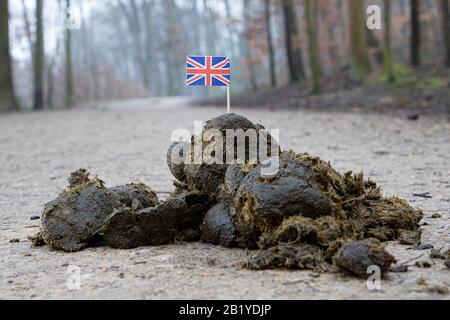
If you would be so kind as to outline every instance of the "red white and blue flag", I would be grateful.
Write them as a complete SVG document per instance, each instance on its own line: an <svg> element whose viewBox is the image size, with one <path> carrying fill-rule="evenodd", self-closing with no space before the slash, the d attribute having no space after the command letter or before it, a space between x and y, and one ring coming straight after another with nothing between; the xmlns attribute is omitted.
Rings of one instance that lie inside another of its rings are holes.
<svg viewBox="0 0 450 320"><path fill-rule="evenodd" d="M229 57L221 56L187 56L186 61L186 84L189 86L230 86L230 76L231 60Z"/></svg>

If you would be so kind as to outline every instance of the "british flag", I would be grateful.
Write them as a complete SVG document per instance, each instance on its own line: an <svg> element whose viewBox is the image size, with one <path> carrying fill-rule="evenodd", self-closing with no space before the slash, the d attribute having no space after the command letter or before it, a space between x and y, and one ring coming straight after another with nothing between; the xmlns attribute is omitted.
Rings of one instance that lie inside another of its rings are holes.
<svg viewBox="0 0 450 320"><path fill-rule="evenodd" d="M224 56L187 56L186 61L186 84L189 86L230 86L230 76L231 58Z"/></svg>

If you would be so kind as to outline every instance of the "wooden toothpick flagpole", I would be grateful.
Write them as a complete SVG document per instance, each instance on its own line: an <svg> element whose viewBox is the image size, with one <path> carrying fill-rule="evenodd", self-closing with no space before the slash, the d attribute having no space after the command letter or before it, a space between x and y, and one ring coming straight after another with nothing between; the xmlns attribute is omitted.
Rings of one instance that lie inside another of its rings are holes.
<svg viewBox="0 0 450 320"><path fill-rule="evenodd" d="M231 112L230 97L230 86L227 86L227 113L230 114Z"/></svg>

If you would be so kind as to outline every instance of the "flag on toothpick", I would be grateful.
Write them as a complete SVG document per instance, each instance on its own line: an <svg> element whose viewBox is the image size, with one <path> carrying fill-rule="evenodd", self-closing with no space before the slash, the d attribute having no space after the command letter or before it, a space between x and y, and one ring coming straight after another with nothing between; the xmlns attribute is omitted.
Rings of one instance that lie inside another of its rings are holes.
<svg viewBox="0 0 450 320"><path fill-rule="evenodd" d="M186 56L186 82L187 86L218 86L227 87L227 113L231 113L230 100L231 64L231 58L224 56Z"/></svg>
<svg viewBox="0 0 450 320"><path fill-rule="evenodd" d="M187 56L186 63L186 84L189 86L223 86L230 87L230 80L231 58L224 56Z"/></svg>

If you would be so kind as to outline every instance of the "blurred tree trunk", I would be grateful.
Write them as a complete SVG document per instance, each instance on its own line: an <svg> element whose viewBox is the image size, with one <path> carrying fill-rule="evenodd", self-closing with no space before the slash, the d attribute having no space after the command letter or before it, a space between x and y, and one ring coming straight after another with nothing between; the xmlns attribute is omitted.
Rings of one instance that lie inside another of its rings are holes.
<svg viewBox="0 0 450 320"><path fill-rule="evenodd" d="M201 42L200 38L201 34L201 24L199 23L200 19L198 4L197 0L191 0L192 20L192 25L195 32L193 32L192 37L193 35L194 46L195 50L200 51L196 54L201 54L200 49L201 51Z"/></svg>
<svg viewBox="0 0 450 320"><path fill-rule="evenodd" d="M175 90L174 61L174 55L176 54L175 27L175 22L176 18L175 14L176 8L176 4L174 0L164 0L165 24L166 33L166 37L167 48L166 46L167 53L164 54L165 58L166 71L167 77L167 95L171 96L176 94Z"/></svg>
<svg viewBox="0 0 450 320"><path fill-rule="evenodd" d="M253 62L254 58L252 54L252 44L253 30L251 30L252 24L251 7L250 0L244 0L244 11L243 9L244 21L245 42L245 56L249 72L251 87L254 92L258 90L257 78Z"/></svg>
<svg viewBox="0 0 450 320"><path fill-rule="evenodd" d="M144 51L142 43L142 28L137 6L136 0L127 0L129 7L122 1L119 1L119 4L125 16L128 25L129 31L133 40L134 54L139 71L142 82L145 88L149 89L148 67L147 66L146 60L144 57Z"/></svg>
<svg viewBox="0 0 450 320"><path fill-rule="evenodd" d="M271 86L274 88L277 86L277 83L275 67L274 54L273 39L271 27L271 10L270 6L271 4L271 0L265 0L265 19L267 38L268 55L269 59L270 79Z"/></svg>
<svg viewBox="0 0 450 320"><path fill-rule="evenodd" d="M341 16L342 8L342 1L336 0L333 6L327 5L323 5L321 6L323 18L324 29L324 33L328 35L329 43L327 46L328 48L328 54L330 61L331 65L330 67L332 74L336 74L341 66L341 47L341 35L345 28L343 28L343 20Z"/></svg>
<svg viewBox="0 0 450 320"><path fill-rule="evenodd" d="M204 31L205 29L206 44L207 48L206 49L209 55L213 55L217 53L216 42L217 30L212 11L208 4L208 0L203 0L204 13L205 21L205 25Z"/></svg>
<svg viewBox="0 0 450 320"><path fill-rule="evenodd" d="M142 9L143 13L145 30L144 35L145 36L144 40L145 52L144 56L145 56L146 77L147 87L152 93L156 93L156 85L153 85L151 80L152 76L150 75L154 75L157 73L153 69L153 56L152 43L153 39L152 34L153 29L152 26L152 18L153 20L152 12L154 4L154 1L145 0L142 5ZM155 84L158 82L154 81Z"/></svg>
<svg viewBox="0 0 450 320"><path fill-rule="evenodd" d="M90 80L87 90L86 94L83 95L85 99L92 99L96 101L99 100L100 94L100 82L98 60L98 54L95 47L93 39L93 35L90 29L89 18L88 20L83 10L83 6L80 6L80 10L81 28L79 32L81 36L80 42L83 49L83 58L85 70L86 73L89 74ZM57 48L59 47L57 42ZM54 58L52 62L54 62Z"/></svg>
<svg viewBox="0 0 450 320"><path fill-rule="evenodd" d="M143 83L146 89L149 89L150 87L148 72L148 62L145 57L146 57L142 39L143 34L142 29L141 20L139 16L139 12L136 0L131 0L131 11L133 22L134 20L135 30L134 35L136 44L138 61L140 67Z"/></svg>
<svg viewBox="0 0 450 320"><path fill-rule="evenodd" d="M321 72L320 61L320 55L318 35L317 16L317 11L316 2L313 2L313 0L306 0L305 5L305 10L307 26L308 42L308 46L309 60L311 75L311 87L314 94L321 92L320 79Z"/></svg>
<svg viewBox="0 0 450 320"><path fill-rule="evenodd" d="M17 108L17 106L13 89L12 70L12 63L10 54L9 41L9 19L8 0L1 0L0 3L0 111L13 110Z"/></svg>
<svg viewBox="0 0 450 320"><path fill-rule="evenodd" d="M306 79L302 58L301 49L299 42L298 35L297 23L294 9L292 4L292 0L283 0L283 12L285 27L286 48L290 79L290 82L298 82L302 80Z"/></svg>
<svg viewBox="0 0 450 320"><path fill-rule="evenodd" d="M449 0L441 0L442 22L443 30L444 42L446 50L446 66L450 68L450 17Z"/></svg>
<svg viewBox="0 0 450 320"><path fill-rule="evenodd" d="M47 88L46 103L49 109L53 109L54 107L53 99L54 95L54 76L53 76L55 65L55 60L57 59L52 58L50 61L47 71Z"/></svg>
<svg viewBox="0 0 450 320"><path fill-rule="evenodd" d="M393 68L393 61L391 49L391 0L384 0L384 22L385 26L384 35L384 48L383 52L384 60L384 71L386 75L389 82L395 82L395 76Z"/></svg>
<svg viewBox="0 0 450 320"><path fill-rule="evenodd" d="M44 80L44 43L43 20L43 0L36 0L36 36L34 48L34 102L33 106L34 110L42 110L44 107L44 92L43 88Z"/></svg>
<svg viewBox="0 0 450 320"><path fill-rule="evenodd" d="M35 61L34 46L34 42L32 33L31 28L31 24L30 19L28 13L28 9L26 4L26 0L22 0L22 4L23 18L25 30L26 37L28 41L29 50L32 69L34 70ZM31 84L34 86L34 83ZM31 80L34 81L34 79Z"/></svg>
<svg viewBox="0 0 450 320"><path fill-rule="evenodd" d="M233 57L237 56L236 51L236 46L233 38L236 34L236 28L234 24L234 22L232 22L233 17L231 12L232 12L229 0L223 0L225 8L226 16L228 20L227 26L228 30L228 38L231 54Z"/></svg>
<svg viewBox="0 0 450 320"><path fill-rule="evenodd" d="M49 109L53 109L54 105L54 70L56 66L57 62L57 57L59 56L60 46L60 42L58 38L56 45L56 48L55 53L50 59L49 64L48 62L47 77L47 90L46 103Z"/></svg>
<svg viewBox="0 0 450 320"><path fill-rule="evenodd" d="M414 66L419 66L421 63L421 51L420 53L421 41L420 19L420 4L419 0L411 0L411 64Z"/></svg>
<svg viewBox="0 0 450 320"><path fill-rule="evenodd" d="M374 31L367 28L366 27L368 40L368 46L371 50L375 51L374 56L375 56L375 60L377 64L382 65L384 61L383 50L379 41L374 33Z"/></svg>
<svg viewBox="0 0 450 320"><path fill-rule="evenodd" d="M25 1L26 0L22 0L23 19L24 20L25 30L26 36L29 43L30 49L31 53L32 51L33 43L32 36L30 20L29 20L27 8Z"/></svg>
<svg viewBox="0 0 450 320"><path fill-rule="evenodd" d="M364 8L365 0L350 0L349 3L350 31L350 38L353 60L354 71L355 71L357 77L361 78L367 75L371 70L370 59L369 57L366 28Z"/></svg>
<svg viewBox="0 0 450 320"><path fill-rule="evenodd" d="M70 107L73 103L73 68L72 61L72 38L70 20L71 19L70 12L71 2L70 0L66 0L66 12L67 16L65 30L65 90L65 106Z"/></svg>

